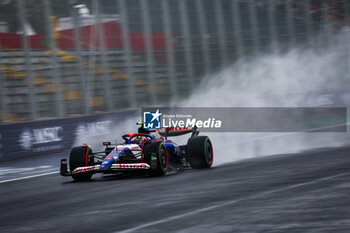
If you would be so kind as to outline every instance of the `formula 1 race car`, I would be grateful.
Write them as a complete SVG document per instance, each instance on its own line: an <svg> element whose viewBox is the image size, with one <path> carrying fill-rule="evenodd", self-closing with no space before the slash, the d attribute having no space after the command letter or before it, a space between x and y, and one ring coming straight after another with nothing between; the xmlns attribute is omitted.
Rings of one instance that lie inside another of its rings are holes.
<svg viewBox="0 0 350 233"><path fill-rule="evenodd" d="M70 176L77 181L89 181L94 173L124 173L138 171L142 171L152 176L161 176L166 174L171 167L182 168L190 167L195 169L210 168L213 162L213 149L209 137L205 136L198 136L199 132L196 127L191 129L185 128L181 128L145 129L141 121L136 124L141 125L137 133L123 135L124 144L113 145L109 142L102 142L106 149L101 152L92 152L92 150L87 144L75 147L71 150L69 158L69 166L70 172L68 172L66 159L61 160L60 174L63 176ZM188 133L192 133L186 145L178 145L167 137L183 135Z"/></svg>

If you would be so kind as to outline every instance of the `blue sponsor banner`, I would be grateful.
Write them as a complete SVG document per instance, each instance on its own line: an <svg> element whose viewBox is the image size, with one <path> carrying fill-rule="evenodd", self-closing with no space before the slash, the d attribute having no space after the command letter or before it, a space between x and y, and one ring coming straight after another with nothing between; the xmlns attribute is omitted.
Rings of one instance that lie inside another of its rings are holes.
<svg viewBox="0 0 350 233"><path fill-rule="evenodd" d="M111 130L114 124L125 120L129 117L140 113L136 110L129 110L118 112L78 117L61 119L15 123L0 125L0 161L10 160L32 156L45 155L57 153L68 153L72 147L76 139L79 135L93 133L97 135L100 135L107 131Z"/></svg>

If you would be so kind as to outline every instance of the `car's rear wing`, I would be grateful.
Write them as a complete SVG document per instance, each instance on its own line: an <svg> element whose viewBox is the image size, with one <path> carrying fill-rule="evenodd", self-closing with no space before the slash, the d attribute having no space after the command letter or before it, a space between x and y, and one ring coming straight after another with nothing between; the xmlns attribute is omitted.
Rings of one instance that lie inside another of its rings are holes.
<svg viewBox="0 0 350 233"><path fill-rule="evenodd" d="M197 127L195 126L191 128L183 127L178 127L164 128L156 129L157 132L162 136L166 138L169 137L179 136L184 135L190 133L192 133L191 137L193 136L197 136L199 133L199 131L197 131Z"/></svg>

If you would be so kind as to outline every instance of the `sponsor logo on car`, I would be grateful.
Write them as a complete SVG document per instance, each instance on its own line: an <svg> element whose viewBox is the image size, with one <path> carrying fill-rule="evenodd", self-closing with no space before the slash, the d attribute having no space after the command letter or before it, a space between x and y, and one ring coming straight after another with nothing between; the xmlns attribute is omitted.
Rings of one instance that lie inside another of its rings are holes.
<svg viewBox="0 0 350 233"><path fill-rule="evenodd" d="M116 164L116 168L127 169L147 169L147 165L145 164Z"/></svg>
<svg viewBox="0 0 350 233"><path fill-rule="evenodd" d="M169 127L171 128L166 128L156 129L156 131L161 132L165 132L166 130L173 131L178 131L187 130L190 128L186 127Z"/></svg>
<svg viewBox="0 0 350 233"><path fill-rule="evenodd" d="M94 170L96 166L89 166L87 167L82 167L76 168L73 172L73 173L77 173L90 171Z"/></svg>
<svg viewBox="0 0 350 233"><path fill-rule="evenodd" d="M124 149L135 150L141 150L141 148L137 145L118 145L117 148L118 151L120 151Z"/></svg>
<svg viewBox="0 0 350 233"><path fill-rule="evenodd" d="M162 138L160 139L154 139L153 141L157 142L158 141L164 141L164 139Z"/></svg>

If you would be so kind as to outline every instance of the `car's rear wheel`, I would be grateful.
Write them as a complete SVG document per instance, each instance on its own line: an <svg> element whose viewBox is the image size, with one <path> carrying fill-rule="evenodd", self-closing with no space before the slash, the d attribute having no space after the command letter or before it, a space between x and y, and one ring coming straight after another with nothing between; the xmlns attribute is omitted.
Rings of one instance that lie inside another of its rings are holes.
<svg viewBox="0 0 350 233"><path fill-rule="evenodd" d="M70 153L69 161L70 171L73 172L76 168L80 167L89 166L93 165L93 159L89 155L93 154L92 153L92 149L87 146L79 146L73 148ZM82 173L72 174L72 178L77 181L86 181L90 180L92 176L92 172L84 172Z"/></svg>
<svg viewBox="0 0 350 233"><path fill-rule="evenodd" d="M151 169L149 171L149 175L152 176L162 176L166 174L168 170L168 156L167 151L163 143L161 142L154 142L152 143L148 143L144 145L143 150L143 154L144 162L145 162L151 165Z"/></svg>
<svg viewBox="0 0 350 233"><path fill-rule="evenodd" d="M212 166L213 160L213 150L211 142L208 136L196 136L190 138L187 145L187 154L189 163L192 168L197 169L208 168Z"/></svg>

